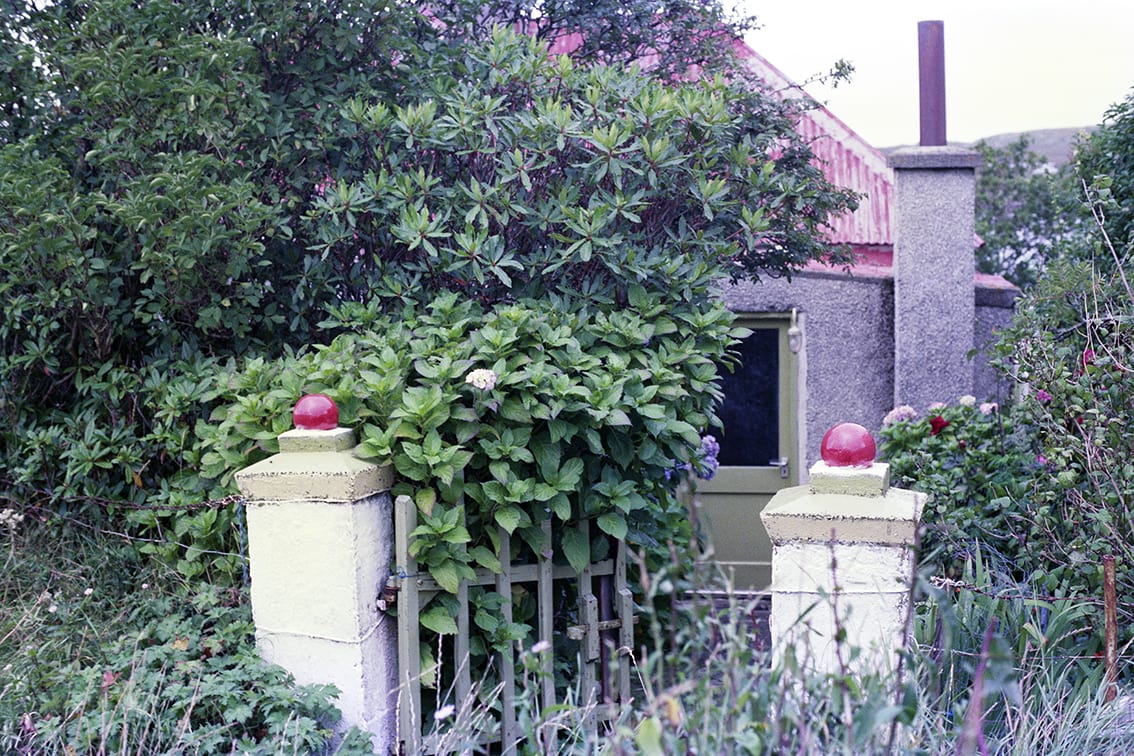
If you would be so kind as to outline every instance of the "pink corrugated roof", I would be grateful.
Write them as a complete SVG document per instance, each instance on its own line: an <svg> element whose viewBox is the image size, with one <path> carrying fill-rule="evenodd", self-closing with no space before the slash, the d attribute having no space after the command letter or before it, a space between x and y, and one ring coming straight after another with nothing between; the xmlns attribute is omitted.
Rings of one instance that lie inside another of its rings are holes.
<svg viewBox="0 0 1134 756"><path fill-rule="evenodd" d="M850 189L862 195L859 208L852 214L845 214L831 220L829 240L833 243L860 246L892 245L891 210L893 199L893 174L883 154L868 143L824 106L820 105L802 114L796 130L808 139L824 173L831 182L840 187ZM805 97L805 92L765 58L738 38L731 41L735 51L751 72L767 84L771 91L780 93L785 97ZM582 44L582 35L569 32L552 41L551 54L568 54ZM648 55L638 63L647 69L652 61Z"/></svg>
<svg viewBox="0 0 1134 756"><path fill-rule="evenodd" d="M802 113L798 128L799 133L808 139L825 175L835 185L863 194L857 212L832 219L830 241L856 245L892 245L891 208L893 201L893 174L883 154L822 105ZM766 59L741 40L736 40L733 47L747 67L773 90L787 97L805 97L803 90Z"/></svg>

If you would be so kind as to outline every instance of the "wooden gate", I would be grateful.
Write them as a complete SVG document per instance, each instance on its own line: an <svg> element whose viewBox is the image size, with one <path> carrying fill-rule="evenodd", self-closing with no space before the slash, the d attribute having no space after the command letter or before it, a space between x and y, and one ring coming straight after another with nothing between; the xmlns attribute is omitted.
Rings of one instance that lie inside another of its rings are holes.
<svg viewBox="0 0 1134 756"><path fill-rule="evenodd" d="M453 704L458 712L473 690L473 674L469 664L469 585L491 586L505 598L502 609L506 623L512 621L512 585L535 583L538 609L535 642L547 645L539 657L542 667L538 699L541 711L557 703L553 668L555 635L554 616L554 582L569 579L577 582L578 624L560 629L569 639L579 642L578 704L584 713L583 728L595 733L601 722L616 717L618 706L630 700L630 655L633 644L633 599L626 582L626 543L618 542L615 558L592 563L580 574L568 565L555 565L548 554L539 555L535 564L511 564L511 536L500 527L501 573L479 568L473 580L461 582L457 596L459 607L453 644L455 678L448 698L441 705ZM443 589L426 573L418 574L416 561L409 552L410 534L417 525L417 507L409 496L398 496L395 505L397 575L390 580L397 589L399 678L399 738L403 754L428 753L423 737L419 609ZM516 718L516 663L514 646L511 653L493 653L499 673L501 713L498 742L502 754L514 754L521 737ZM547 726L540 734L544 752L555 751L555 730ZM577 525L584 537L590 538L590 522ZM551 543L550 520L543 521L546 543Z"/></svg>

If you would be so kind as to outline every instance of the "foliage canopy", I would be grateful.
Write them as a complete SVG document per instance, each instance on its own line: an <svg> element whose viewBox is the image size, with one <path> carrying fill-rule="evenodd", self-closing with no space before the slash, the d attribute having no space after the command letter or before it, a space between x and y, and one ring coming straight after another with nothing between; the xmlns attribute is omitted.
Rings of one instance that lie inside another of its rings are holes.
<svg viewBox="0 0 1134 756"><path fill-rule="evenodd" d="M1043 156L1031 151L1031 142L1024 136L1000 149L981 141L976 145L982 156L982 165L978 172L975 208L976 231L984 243L976 252L977 269L984 273L1000 274L1018 286L1026 287L1036 283L1046 261L1056 256L1066 256L1070 248L1083 246L1086 241L1086 218L1082 210L1081 189L1075 186L1074 167L1070 164L1055 169Z"/></svg>
<svg viewBox="0 0 1134 756"><path fill-rule="evenodd" d="M302 343L329 341L334 331L318 327L333 304L365 301L396 312L411 298L451 289L484 302L553 292L603 306L626 302L630 282L703 298L715 277L757 270L779 273L826 251L815 232L853 199L822 180L805 142L791 130L795 104L721 81L663 87L634 72L549 60L534 41L505 36L468 46L410 8L362 0L304 5L275 2L148 3L144 11L124 0L8 5L1 70L13 86L0 95L0 288L7 305L0 319L0 451L13 497L85 506L150 505L209 494L210 484L170 486L200 464L191 429L213 407L212 375L229 355L277 355ZM202 533L223 533L229 524L222 515Z"/></svg>

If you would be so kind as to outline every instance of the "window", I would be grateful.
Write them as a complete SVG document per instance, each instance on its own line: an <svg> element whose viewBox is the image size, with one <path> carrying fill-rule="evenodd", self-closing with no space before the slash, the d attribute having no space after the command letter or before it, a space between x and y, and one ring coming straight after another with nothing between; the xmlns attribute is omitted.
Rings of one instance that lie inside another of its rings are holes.
<svg viewBox="0 0 1134 756"><path fill-rule="evenodd" d="M720 440L721 449L719 457L721 466L768 466L770 461L780 458L780 347L781 329L773 325L749 322L742 324L753 330L752 335L743 340L735 349L739 353L741 362L731 374L726 368L721 370L724 399L719 412L724 431Z"/></svg>

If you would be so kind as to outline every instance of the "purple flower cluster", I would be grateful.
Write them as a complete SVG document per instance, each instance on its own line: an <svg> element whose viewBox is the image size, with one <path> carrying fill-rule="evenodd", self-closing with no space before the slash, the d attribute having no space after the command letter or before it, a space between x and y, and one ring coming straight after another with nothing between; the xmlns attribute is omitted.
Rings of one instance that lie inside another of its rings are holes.
<svg viewBox="0 0 1134 756"><path fill-rule="evenodd" d="M701 445L692 464L686 463L665 471L666 481L671 480L674 475L681 476L694 472L698 478L705 480L711 480L719 466L719 459L720 445L713 435L706 435L701 437Z"/></svg>
<svg viewBox="0 0 1134 756"><path fill-rule="evenodd" d="M701 437L700 463L697 474L699 478L706 480L711 480L719 466L719 459L720 445L713 435L706 435Z"/></svg>

